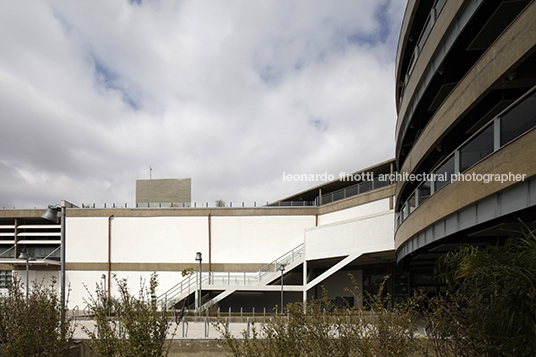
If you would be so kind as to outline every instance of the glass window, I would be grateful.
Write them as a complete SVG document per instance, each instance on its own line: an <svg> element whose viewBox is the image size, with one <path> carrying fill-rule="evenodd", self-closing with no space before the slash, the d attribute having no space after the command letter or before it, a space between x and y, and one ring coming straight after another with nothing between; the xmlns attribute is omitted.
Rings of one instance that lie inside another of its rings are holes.
<svg viewBox="0 0 536 357"><path fill-rule="evenodd" d="M6 289L11 282L12 280L12 271L10 270L0 270L0 289Z"/></svg>
<svg viewBox="0 0 536 357"><path fill-rule="evenodd" d="M536 93L534 93L519 104L507 113L501 118L501 146L502 146L511 141L532 128L536 125Z"/></svg>
<svg viewBox="0 0 536 357"><path fill-rule="evenodd" d="M433 23L430 15L427 20L426 24L421 34L420 39L418 45L418 47L422 49L428 37L430 32L433 25Z"/></svg>
<svg viewBox="0 0 536 357"><path fill-rule="evenodd" d="M434 177L435 181L435 189L438 190L444 186L449 183L454 173L454 156L452 156L445 162L444 162L442 166L437 169L434 173L436 176Z"/></svg>
<svg viewBox="0 0 536 357"><path fill-rule="evenodd" d="M340 200L344 198L344 190L340 190L333 193L333 201L335 201Z"/></svg>
<svg viewBox="0 0 536 357"><path fill-rule="evenodd" d="M410 213L414 211L416 206L415 195L416 194L412 194L408 201Z"/></svg>
<svg viewBox="0 0 536 357"><path fill-rule="evenodd" d="M389 181L387 180L379 180L378 178L374 180L374 189L375 189L387 186L389 185Z"/></svg>
<svg viewBox="0 0 536 357"><path fill-rule="evenodd" d="M419 204L421 204L430 196L431 190L431 183L430 181L426 181L418 188L419 192Z"/></svg>
<svg viewBox="0 0 536 357"><path fill-rule="evenodd" d="M366 182L359 185L359 193L363 193L372 190L372 182L370 181L371 182Z"/></svg>
<svg viewBox="0 0 536 357"><path fill-rule="evenodd" d="M439 14L439 13L442 9L446 1L447 0L438 0L435 5L435 8L438 14Z"/></svg>
<svg viewBox="0 0 536 357"><path fill-rule="evenodd" d="M494 134L493 129L493 125L491 125L483 131L463 147L460 151L461 160L460 171L463 172L476 163L493 152L494 145L493 142Z"/></svg>
<svg viewBox="0 0 536 357"><path fill-rule="evenodd" d="M350 197L356 195L357 195L358 191L357 185L355 185L346 189L346 197Z"/></svg>

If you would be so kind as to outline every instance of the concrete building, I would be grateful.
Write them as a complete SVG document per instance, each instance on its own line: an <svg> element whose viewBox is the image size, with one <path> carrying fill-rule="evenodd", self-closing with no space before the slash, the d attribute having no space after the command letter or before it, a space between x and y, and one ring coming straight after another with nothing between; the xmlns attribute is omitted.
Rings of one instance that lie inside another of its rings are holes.
<svg viewBox="0 0 536 357"><path fill-rule="evenodd" d="M136 182L136 207L181 207L191 202L191 178L183 178L181 179L160 179L138 180Z"/></svg>
<svg viewBox="0 0 536 357"><path fill-rule="evenodd" d="M101 284L115 292L116 284L110 277L126 278L136 287L140 278L148 279L152 271L159 274L161 300L169 305L185 299L192 307L197 298L199 262L195 260L197 251L202 254L202 301L205 306L218 305L221 309L270 310L280 304L281 286L281 266L284 266L283 285L286 303L321 296L321 284L326 287L330 298L340 303L353 300L344 287L354 288L348 273L353 273L359 289L372 290L388 272L396 272L393 240L394 202L394 184L388 180L394 168L391 160L352 174L349 178L335 180L271 204L248 207L203 207L192 203L189 207L117 208L67 208L65 221L66 243L66 283L71 287L69 307L82 309L88 296L85 286L94 291L95 284ZM29 262L31 280L58 274L61 226L41 219L44 210L2 210L0 214L0 248L6 253L1 256L5 274L13 270L24 282L26 261L17 258L23 250L37 260ZM187 277L181 276L184 269L193 269L197 274Z"/></svg>
<svg viewBox="0 0 536 357"><path fill-rule="evenodd" d="M409 0L403 21L397 55L396 93L398 116L396 128L396 163L401 175L396 187L396 232L394 238L398 264L405 269L431 275L431 268L438 257L462 244L479 245L500 242L522 228L521 220L533 229L536 218L536 130L536 20L536 4L532 1L471 0L461 1L427 1Z"/></svg>

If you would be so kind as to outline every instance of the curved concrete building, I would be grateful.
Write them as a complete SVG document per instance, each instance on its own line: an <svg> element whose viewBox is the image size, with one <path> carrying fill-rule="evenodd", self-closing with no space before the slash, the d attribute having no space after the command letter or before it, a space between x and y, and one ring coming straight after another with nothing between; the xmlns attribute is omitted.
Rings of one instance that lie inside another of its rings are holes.
<svg viewBox="0 0 536 357"><path fill-rule="evenodd" d="M536 218L536 65L536 2L527 0L512 1L490 0L443 0L429 1L409 0L403 20L397 53L396 84L396 98L398 117L396 127L396 160L400 175L396 186L395 225L395 246L398 264L413 271L431 271L433 264L440 255L462 244L478 245L499 242L522 228L521 220L531 227Z"/></svg>

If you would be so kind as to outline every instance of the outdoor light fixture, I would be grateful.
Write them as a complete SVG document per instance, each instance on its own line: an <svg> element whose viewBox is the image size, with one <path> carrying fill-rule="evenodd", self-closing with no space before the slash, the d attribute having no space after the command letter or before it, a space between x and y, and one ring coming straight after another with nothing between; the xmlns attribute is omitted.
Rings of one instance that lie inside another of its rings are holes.
<svg viewBox="0 0 536 357"><path fill-rule="evenodd" d="M280 310L282 315L284 310L283 307L283 302L284 304L283 295L283 286L284 288L283 279L285 269L285 265L283 264L280 265L281 277L281 306Z"/></svg>
<svg viewBox="0 0 536 357"><path fill-rule="evenodd" d="M198 311L200 317L201 315L201 304L202 284L202 253L197 251L195 260L198 261L199 261L199 284L198 303Z"/></svg>
<svg viewBox="0 0 536 357"><path fill-rule="evenodd" d="M40 217L46 220L50 221L57 224L58 222L59 224L58 217L58 211L60 211L60 207L49 205L47 211Z"/></svg>
<svg viewBox="0 0 536 357"><path fill-rule="evenodd" d="M34 261L36 260L35 257L29 256L26 252L22 251L19 256L18 259L26 260L26 299L28 299L29 289L29 261Z"/></svg>

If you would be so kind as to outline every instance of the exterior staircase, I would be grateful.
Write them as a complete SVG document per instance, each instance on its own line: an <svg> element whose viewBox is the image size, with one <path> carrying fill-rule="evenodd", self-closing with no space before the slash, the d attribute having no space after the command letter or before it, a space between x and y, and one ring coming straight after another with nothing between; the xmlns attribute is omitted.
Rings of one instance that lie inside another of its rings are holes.
<svg viewBox="0 0 536 357"><path fill-rule="evenodd" d="M221 291L218 295L207 301L203 301L202 310L217 303L238 290L259 289L272 283L281 276L280 266L285 266L285 272L289 272L304 262L304 244L300 245L271 262L260 269L256 272L201 272L203 273L196 272L186 277L180 282L159 296L158 299L166 308L170 308L176 305L192 294L197 294L199 289L199 281L203 290Z"/></svg>

